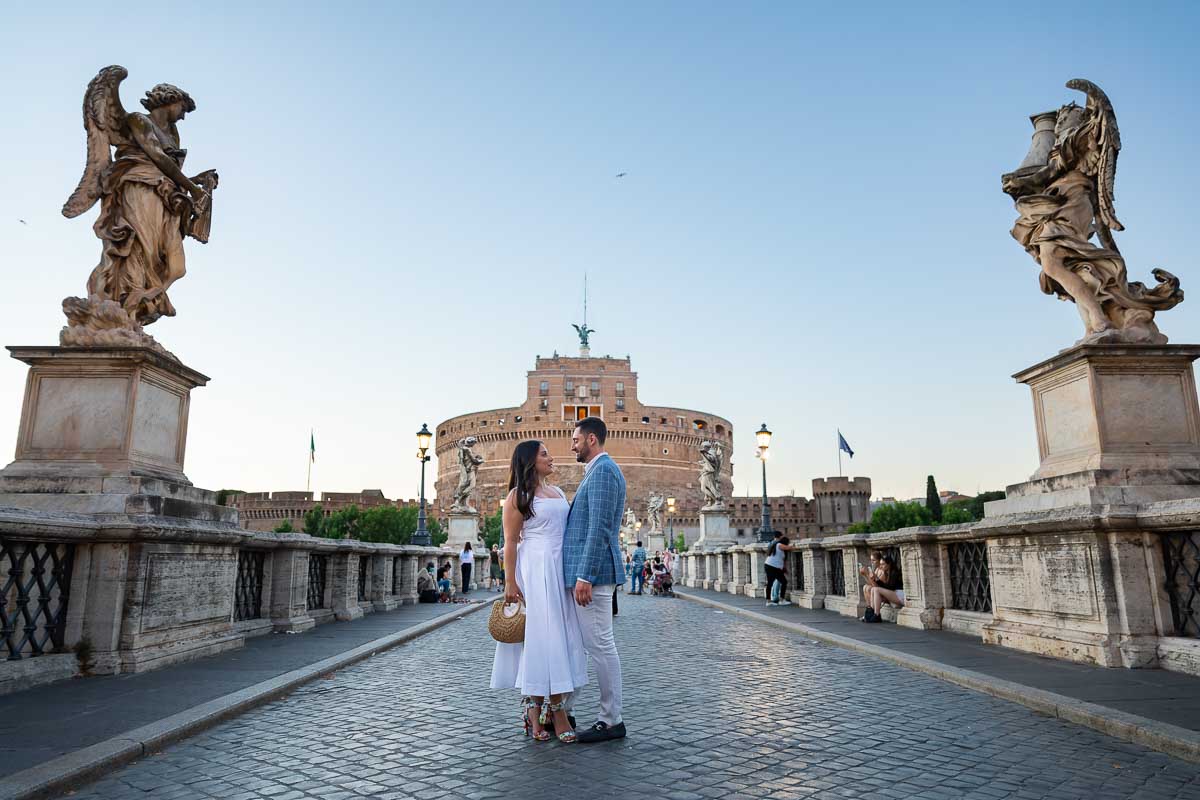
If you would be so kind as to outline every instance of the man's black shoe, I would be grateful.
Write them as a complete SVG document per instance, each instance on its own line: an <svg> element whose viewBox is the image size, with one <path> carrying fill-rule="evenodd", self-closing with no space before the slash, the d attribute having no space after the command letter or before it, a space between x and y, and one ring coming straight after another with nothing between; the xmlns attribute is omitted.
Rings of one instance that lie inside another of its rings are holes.
<svg viewBox="0 0 1200 800"><path fill-rule="evenodd" d="M590 728L577 732L577 742L586 743L601 742L626 737L626 728L623 722L610 726L601 721L597 721Z"/></svg>

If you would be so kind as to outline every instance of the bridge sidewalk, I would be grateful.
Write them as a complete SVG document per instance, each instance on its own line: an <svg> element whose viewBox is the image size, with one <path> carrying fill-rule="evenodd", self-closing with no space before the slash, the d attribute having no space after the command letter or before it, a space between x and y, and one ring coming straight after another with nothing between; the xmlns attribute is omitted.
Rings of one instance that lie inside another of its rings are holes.
<svg viewBox="0 0 1200 800"><path fill-rule="evenodd" d="M248 640L243 648L199 660L144 673L68 680L0 696L0 777L0 798L26 796L34 790L42 791L83 774L140 756L150 746L179 738L247 708L285 693L302 683L420 635L482 608L482 603L465 604L419 604L367 615L357 621L326 623L299 635L269 634ZM492 599L482 591L479 600Z"/></svg>
<svg viewBox="0 0 1200 800"><path fill-rule="evenodd" d="M795 606L767 607L763 599L683 587L677 588L679 596L768 623L782 625L821 641L879 657L1059 717L1195 761L1200 761L1200 677L1157 669L1138 670L1100 667L1067 662L983 643L975 638L950 632L917 630L890 624L867 624L832 611L806 609Z"/></svg>

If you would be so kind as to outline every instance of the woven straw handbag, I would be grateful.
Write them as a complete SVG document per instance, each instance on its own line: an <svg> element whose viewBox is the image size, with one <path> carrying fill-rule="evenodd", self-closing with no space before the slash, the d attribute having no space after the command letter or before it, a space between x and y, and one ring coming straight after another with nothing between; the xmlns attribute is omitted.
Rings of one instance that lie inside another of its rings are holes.
<svg viewBox="0 0 1200 800"><path fill-rule="evenodd" d="M524 642L526 617L524 602L517 603L515 612L506 613L506 605L504 599L498 599L493 604L488 624L489 633L497 642L513 644ZM511 608L511 604L507 607Z"/></svg>

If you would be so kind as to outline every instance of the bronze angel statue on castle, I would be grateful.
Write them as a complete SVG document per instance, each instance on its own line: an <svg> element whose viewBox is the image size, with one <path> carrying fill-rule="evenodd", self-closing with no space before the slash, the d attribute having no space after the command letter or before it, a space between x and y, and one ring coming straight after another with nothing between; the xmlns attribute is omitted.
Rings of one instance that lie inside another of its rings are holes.
<svg viewBox="0 0 1200 800"><path fill-rule="evenodd" d="M1139 343L1164 344L1167 340L1154 323L1154 312L1172 308L1185 298L1176 277L1162 268L1151 271L1158 284L1150 289L1140 282L1128 282L1125 263L1112 234L1124 228L1115 215L1114 196L1116 161L1122 143L1111 101L1099 87L1087 80L1073 79L1065 86L1087 94L1086 108L1072 103L1030 118L1034 126L1033 142L1021 167L1001 177L1003 191L1013 197L1019 217L1011 233L1042 267L1041 290L1075 302L1087 330L1080 343Z"/></svg>
<svg viewBox="0 0 1200 800"><path fill-rule="evenodd" d="M87 137L87 164L79 184L61 210L68 219L79 216L100 200L102 210L92 229L102 242L102 256L87 282L87 298L67 298L62 305L70 323L60 335L61 345L104 346L148 346L165 353L142 328L163 316L176 315L166 291L185 273L183 239L186 235L207 243L211 220L211 196L218 183L217 172L210 170L189 178L182 170L187 151L181 148L177 124L196 107L191 97L181 89L166 83L155 85L140 102L148 113L126 113L119 96L119 85L128 73L124 67L107 66L88 84L83 103L83 119Z"/></svg>

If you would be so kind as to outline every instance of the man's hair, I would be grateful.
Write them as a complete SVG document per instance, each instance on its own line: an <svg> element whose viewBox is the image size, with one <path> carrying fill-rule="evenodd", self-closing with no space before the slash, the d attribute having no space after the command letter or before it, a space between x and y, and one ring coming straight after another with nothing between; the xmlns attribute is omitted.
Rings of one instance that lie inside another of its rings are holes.
<svg viewBox="0 0 1200 800"><path fill-rule="evenodd" d="M582 435L594 434L599 444L603 446L607 437L607 427L603 420L597 417L589 416L579 421L576 426Z"/></svg>
<svg viewBox="0 0 1200 800"><path fill-rule="evenodd" d="M640 540L639 539L636 543L637 548L638 547L642 547L643 545L642 541Z"/></svg>

